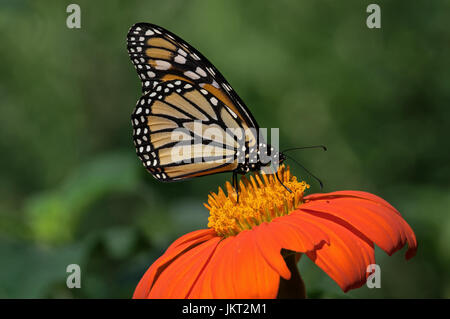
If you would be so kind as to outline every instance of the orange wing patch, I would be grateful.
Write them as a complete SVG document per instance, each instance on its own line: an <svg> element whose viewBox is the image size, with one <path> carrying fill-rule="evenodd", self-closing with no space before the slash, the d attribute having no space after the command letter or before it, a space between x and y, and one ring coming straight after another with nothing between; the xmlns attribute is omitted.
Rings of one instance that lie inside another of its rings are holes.
<svg viewBox="0 0 450 319"><path fill-rule="evenodd" d="M151 37L147 42L148 45L150 46L164 48L174 51L176 50L176 46L172 43L165 39L160 37Z"/></svg>

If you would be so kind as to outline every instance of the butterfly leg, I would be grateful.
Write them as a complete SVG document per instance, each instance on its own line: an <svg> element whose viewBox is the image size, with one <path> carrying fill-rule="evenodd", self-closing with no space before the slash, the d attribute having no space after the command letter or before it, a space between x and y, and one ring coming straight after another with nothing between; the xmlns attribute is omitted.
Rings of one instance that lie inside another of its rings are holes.
<svg viewBox="0 0 450 319"><path fill-rule="evenodd" d="M239 203L239 192L238 177L236 172L233 172L232 180L233 186L234 187L237 194L237 203Z"/></svg>

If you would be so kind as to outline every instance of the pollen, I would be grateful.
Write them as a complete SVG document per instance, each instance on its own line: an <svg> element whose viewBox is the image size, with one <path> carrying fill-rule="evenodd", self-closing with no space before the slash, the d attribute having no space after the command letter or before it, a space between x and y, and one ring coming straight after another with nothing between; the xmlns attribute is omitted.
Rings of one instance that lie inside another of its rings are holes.
<svg viewBox="0 0 450 319"><path fill-rule="evenodd" d="M274 174L253 174L248 180L244 175L239 184L239 200L237 200L237 192L228 181L225 186L227 194L219 187L218 193L211 193L208 197L208 203L203 205L210 211L208 227L213 228L219 236L226 237L233 236L244 230L248 230L264 222L269 222L278 217L290 214L293 211L303 202L303 195L305 190L310 187L305 181L299 182L295 176L291 175L288 167L281 165L277 173L280 180L279 182Z"/></svg>

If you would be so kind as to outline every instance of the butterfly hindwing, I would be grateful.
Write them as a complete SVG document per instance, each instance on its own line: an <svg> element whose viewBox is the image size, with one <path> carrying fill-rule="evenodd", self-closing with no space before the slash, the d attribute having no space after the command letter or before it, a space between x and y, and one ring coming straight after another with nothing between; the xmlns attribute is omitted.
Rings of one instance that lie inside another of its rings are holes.
<svg viewBox="0 0 450 319"><path fill-rule="evenodd" d="M140 98L132 115L133 135L137 153L143 164L157 179L164 181L179 180L203 175L236 170L241 145L246 145L244 134L235 134L237 130L243 129L241 119L225 105L220 100L215 103L210 102L215 97L204 89L183 80L171 80L156 85L152 91L145 94Z"/></svg>

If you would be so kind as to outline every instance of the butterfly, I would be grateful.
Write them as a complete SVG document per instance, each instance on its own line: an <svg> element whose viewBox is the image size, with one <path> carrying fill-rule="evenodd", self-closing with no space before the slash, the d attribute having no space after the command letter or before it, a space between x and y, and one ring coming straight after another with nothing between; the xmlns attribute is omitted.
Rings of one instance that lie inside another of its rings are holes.
<svg viewBox="0 0 450 319"><path fill-rule="evenodd" d="M142 83L142 95L138 101L131 117L133 129L133 138L137 154L146 169L157 179L165 182L185 180L196 177L226 172L233 172L233 185L237 186L237 174L243 174L281 163L285 160L284 155L265 142L259 131L259 126L248 108L219 71L206 57L178 36L159 26L147 23L137 23L131 27L127 35L127 47L128 53Z"/></svg>

